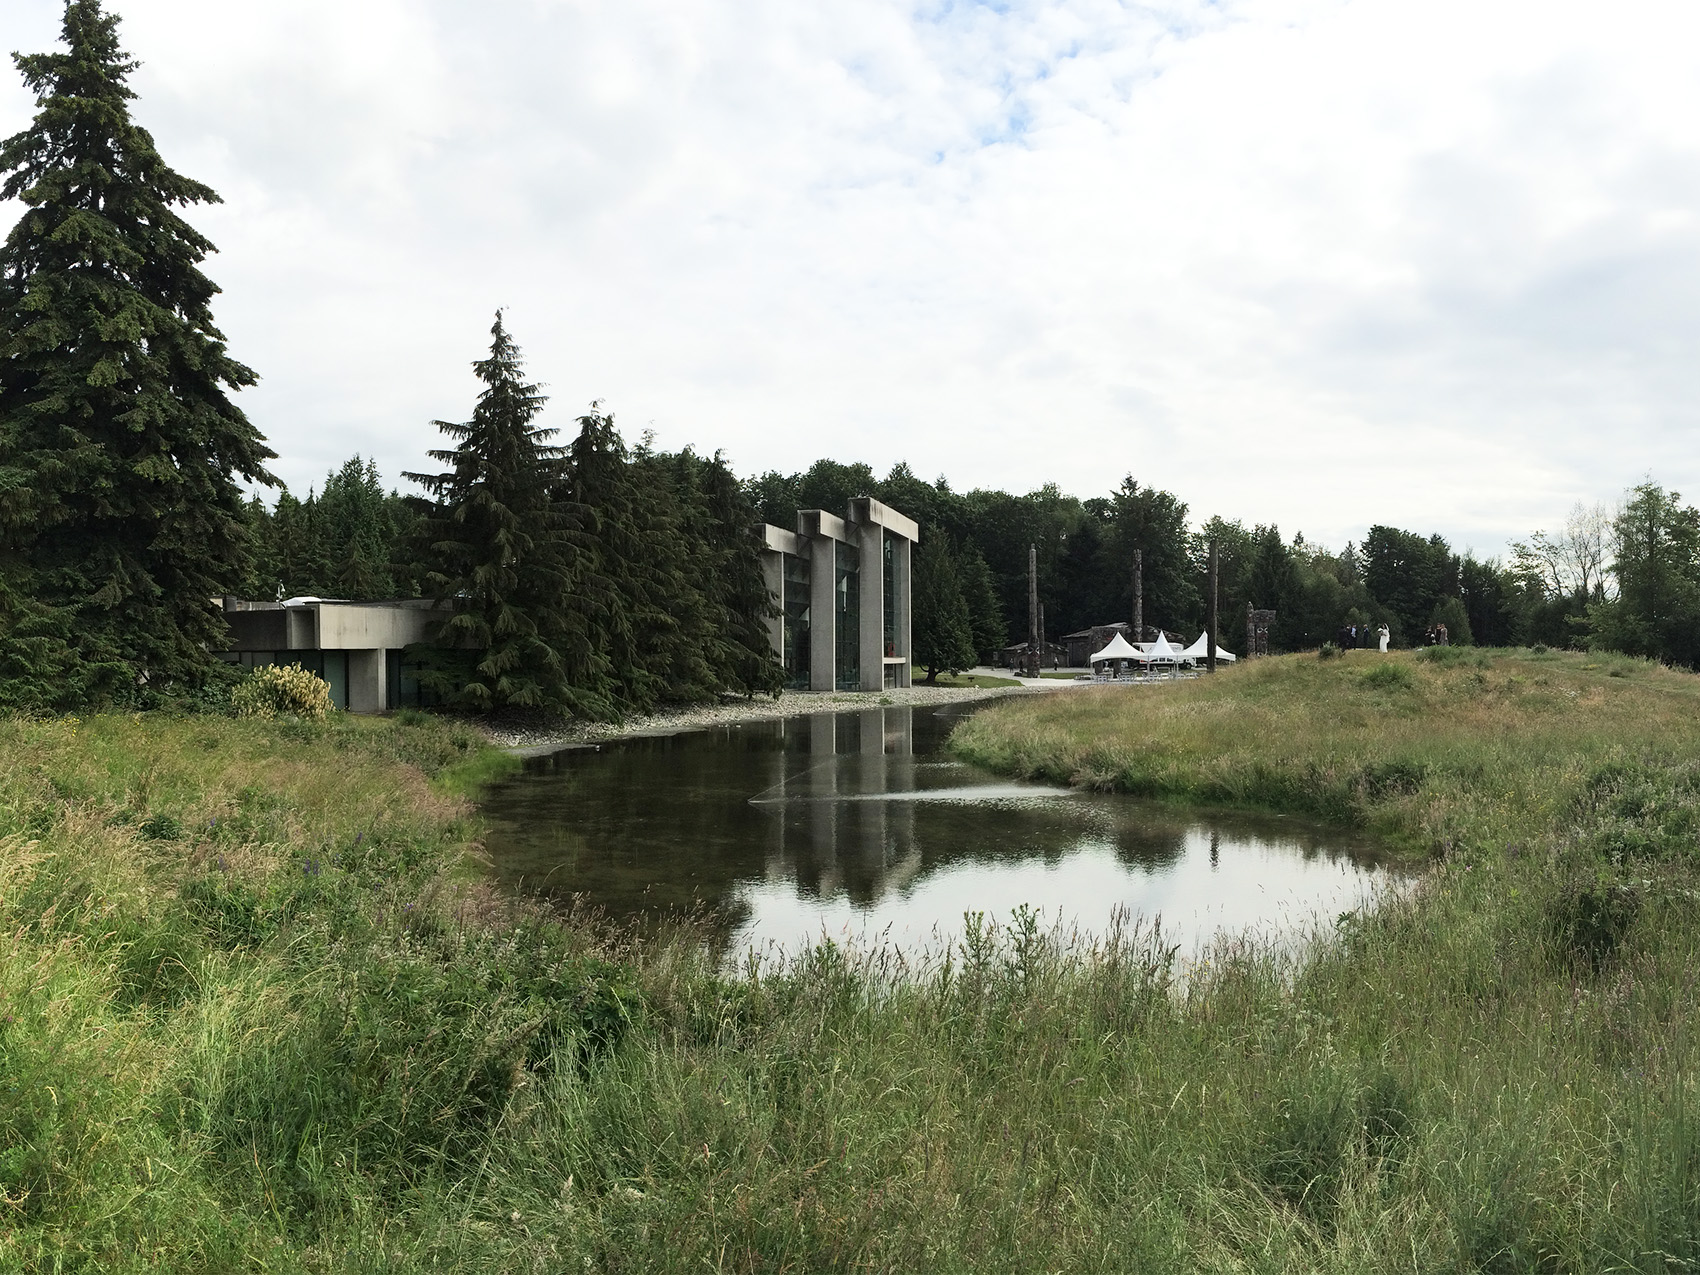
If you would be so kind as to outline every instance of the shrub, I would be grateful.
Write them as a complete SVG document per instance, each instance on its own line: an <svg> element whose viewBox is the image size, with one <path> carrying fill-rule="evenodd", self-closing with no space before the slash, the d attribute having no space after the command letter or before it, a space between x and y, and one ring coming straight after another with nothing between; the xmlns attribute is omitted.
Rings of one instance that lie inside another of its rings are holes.
<svg viewBox="0 0 1700 1275"><path fill-rule="evenodd" d="M1448 666L1467 665L1475 667L1489 667L1490 662L1487 656L1481 652L1468 647L1455 645L1426 647L1419 650L1416 658L1426 663Z"/></svg>
<svg viewBox="0 0 1700 1275"><path fill-rule="evenodd" d="M236 716L271 720L281 716L292 716L306 720L323 721L332 708L329 684L296 664L287 666L270 665L257 668L234 689L231 695L231 704Z"/></svg>
<svg viewBox="0 0 1700 1275"><path fill-rule="evenodd" d="M184 831L181 822L174 816L164 813L158 813L151 816L141 824L140 831L147 839L161 841L175 841L183 839Z"/></svg>
<svg viewBox="0 0 1700 1275"><path fill-rule="evenodd" d="M1364 674L1362 680L1364 685L1375 689L1388 690L1409 690L1414 688L1415 682L1409 667L1403 664L1385 663L1376 665Z"/></svg>
<svg viewBox="0 0 1700 1275"><path fill-rule="evenodd" d="M1318 658L1324 660L1335 658L1341 654L1340 648L1334 643L1330 641L1324 641L1318 651Z"/></svg>
<svg viewBox="0 0 1700 1275"><path fill-rule="evenodd" d="M1640 910L1641 894L1633 886L1612 880L1601 869L1589 874L1579 872L1562 881L1547 906L1545 918L1547 937L1560 964L1567 968L1585 968L1597 973L1618 954Z"/></svg>

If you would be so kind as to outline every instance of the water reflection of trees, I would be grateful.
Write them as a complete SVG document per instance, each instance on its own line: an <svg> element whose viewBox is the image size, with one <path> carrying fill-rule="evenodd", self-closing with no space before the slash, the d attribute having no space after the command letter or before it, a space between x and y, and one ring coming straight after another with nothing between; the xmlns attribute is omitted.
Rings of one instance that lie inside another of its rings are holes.
<svg viewBox="0 0 1700 1275"><path fill-rule="evenodd" d="M517 888L558 900L588 896L618 922L713 909L719 933L727 936L749 917L748 891L765 883L805 898L844 899L863 909L908 889L945 865L1040 858L1053 863L1081 848L1106 847L1130 871L1159 874L1193 852L1220 861L1222 822L1127 799L1055 796L1037 788L1000 783L949 760L940 750L953 718L904 706L885 706L632 741L536 759L523 776L492 793L485 810L493 825L489 842L497 874ZM1282 821L1235 818L1225 838L1334 859L1346 851L1342 844ZM952 800L932 799L941 790L959 794Z"/></svg>

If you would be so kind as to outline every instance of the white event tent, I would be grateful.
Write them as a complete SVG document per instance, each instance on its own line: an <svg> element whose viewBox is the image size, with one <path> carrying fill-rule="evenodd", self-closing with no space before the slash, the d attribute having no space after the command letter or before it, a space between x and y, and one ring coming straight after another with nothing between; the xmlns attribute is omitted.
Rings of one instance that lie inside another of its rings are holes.
<svg viewBox="0 0 1700 1275"><path fill-rule="evenodd" d="M1197 640L1182 651L1180 655L1183 660L1204 661L1208 658L1208 630L1199 636ZM1235 662L1237 657L1223 648L1218 644L1216 650L1216 658L1220 661Z"/></svg>
<svg viewBox="0 0 1700 1275"><path fill-rule="evenodd" d="M1101 662L1116 660L1131 660L1144 661L1146 657L1144 653L1129 644L1121 633L1117 631L1103 649L1091 655L1089 662L1095 665Z"/></svg>
<svg viewBox="0 0 1700 1275"><path fill-rule="evenodd" d="M1183 657L1167 640L1165 635L1159 630L1157 639L1145 646L1144 659L1153 664L1158 663L1174 664L1180 662Z"/></svg>

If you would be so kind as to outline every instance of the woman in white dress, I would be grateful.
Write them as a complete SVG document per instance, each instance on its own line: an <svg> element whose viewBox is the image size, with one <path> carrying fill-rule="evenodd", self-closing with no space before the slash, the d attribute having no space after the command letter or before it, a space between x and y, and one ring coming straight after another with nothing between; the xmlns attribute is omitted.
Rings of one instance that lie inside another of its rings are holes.
<svg viewBox="0 0 1700 1275"><path fill-rule="evenodd" d="M1378 632L1379 649L1381 653L1387 653L1390 636L1390 630L1385 623L1379 627Z"/></svg>

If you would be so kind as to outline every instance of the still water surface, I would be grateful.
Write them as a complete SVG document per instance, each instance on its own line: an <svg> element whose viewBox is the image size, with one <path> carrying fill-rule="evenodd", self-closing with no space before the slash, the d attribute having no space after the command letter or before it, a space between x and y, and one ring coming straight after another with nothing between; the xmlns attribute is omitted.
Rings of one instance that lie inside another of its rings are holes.
<svg viewBox="0 0 1700 1275"><path fill-rule="evenodd" d="M1361 837L1287 818L1189 812L1138 800L1008 781L959 762L941 750L949 731L974 705L933 708L890 707L810 715L562 751L530 762L522 775L491 788L483 805L492 827L487 844L498 876L515 888L562 900L577 896L620 921L648 924L673 911L709 909L732 957L751 946L789 951L823 935L865 946L882 940L916 952L956 938L968 910L1005 920L1021 904L1041 910L1045 921L1102 934L1119 911L1148 922L1160 916L1167 939L1189 953L1222 931L1289 934L1367 902L1391 870Z"/></svg>

